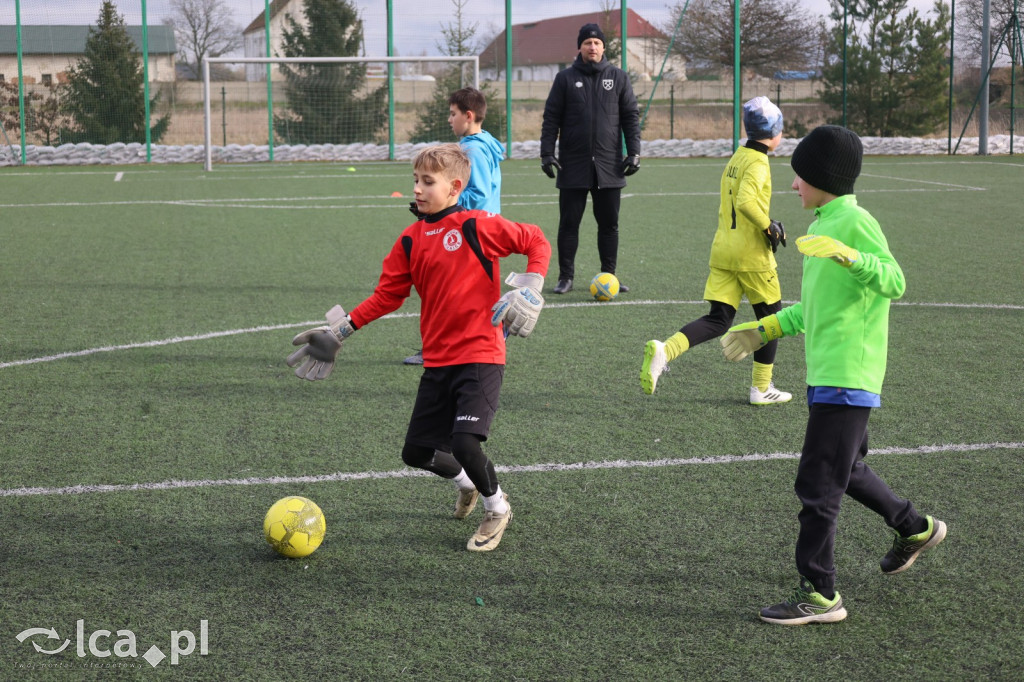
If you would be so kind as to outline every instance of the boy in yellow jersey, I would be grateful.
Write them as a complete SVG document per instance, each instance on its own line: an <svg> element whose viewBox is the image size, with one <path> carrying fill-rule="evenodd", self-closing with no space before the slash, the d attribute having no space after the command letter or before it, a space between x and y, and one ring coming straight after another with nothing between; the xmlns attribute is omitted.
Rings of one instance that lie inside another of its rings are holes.
<svg viewBox="0 0 1024 682"><path fill-rule="evenodd" d="M736 150L722 175L718 225L709 260L710 272L703 295L711 307L708 314L687 324L664 342L652 339L646 343L640 377L645 394L653 394L659 378L670 362L693 346L723 335L732 324L742 298L746 295L758 320L781 310L781 293L774 254L780 244L786 247L786 237L782 222L770 220L771 178L768 154L776 149L782 139L783 117L781 112L768 98L761 96L744 103L743 120L748 139L744 146ZM749 402L754 405L789 402L792 394L775 389L772 378L777 342L773 341L754 353Z"/></svg>

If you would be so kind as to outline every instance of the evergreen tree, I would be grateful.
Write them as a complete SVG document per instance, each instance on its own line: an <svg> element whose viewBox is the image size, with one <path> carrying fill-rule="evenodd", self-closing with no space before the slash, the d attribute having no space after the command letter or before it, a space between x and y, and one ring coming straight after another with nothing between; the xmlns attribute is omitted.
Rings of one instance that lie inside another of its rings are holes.
<svg viewBox="0 0 1024 682"><path fill-rule="evenodd" d="M285 78L285 88L290 110L285 116L275 117L274 126L277 135L290 144L339 144L376 141L387 120L386 87L380 87L360 97L366 82L366 66L362 64L282 64L279 69ZM309 27L305 29L289 16L288 27L283 32L282 57L357 57L363 40L362 22L354 5L347 0L306 0L304 12Z"/></svg>
<svg viewBox="0 0 1024 682"><path fill-rule="evenodd" d="M430 101L421 108L417 124L410 138L413 143L452 141L453 134L448 122L450 107L448 100L452 92L472 85L467 64L455 63L445 69L435 82ZM447 56L471 56L480 50L474 40L478 24L464 24L462 17L463 8L469 0L452 0L455 21L441 27L443 42L435 44L441 54ZM505 125L505 109L496 106L497 94L489 84L484 83L479 87L488 104L488 112L482 127L502 142Z"/></svg>
<svg viewBox="0 0 1024 682"><path fill-rule="evenodd" d="M847 126L864 136L914 136L935 132L945 119L945 92L948 81L949 6L939 1L934 6L934 21L922 20L916 9L907 11L907 0L862 0L851 4L847 22L846 71ZM843 95L843 4L837 0L833 0L831 17L835 24L831 31L823 77L822 100L839 113L831 122L841 123Z"/></svg>
<svg viewBox="0 0 1024 682"><path fill-rule="evenodd" d="M146 142L146 121L144 78L141 56L126 30L124 18L118 14L112 0L103 0L96 27L90 27L83 57L68 72L68 80L61 98L65 112L73 121L72 127L61 130L61 137L64 142L89 142L99 144ZM165 133L170 123L170 114L165 114L150 129L151 142L157 142ZM157 104L158 96L150 101L151 110Z"/></svg>

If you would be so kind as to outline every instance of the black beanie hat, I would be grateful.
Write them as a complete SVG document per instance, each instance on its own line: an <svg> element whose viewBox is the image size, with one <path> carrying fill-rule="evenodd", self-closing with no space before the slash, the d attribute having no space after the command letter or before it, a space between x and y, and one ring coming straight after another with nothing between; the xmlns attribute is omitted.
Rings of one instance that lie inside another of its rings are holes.
<svg viewBox="0 0 1024 682"><path fill-rule="evenodd" d="M832 125L825 125L816 128L801 140L792 154L791 166L795 173L806 182L816 188L837 196L841 196L853 193L855 180L860 175L863 152L862 142L854 132L844 127Z"/></svg>
<svg viewBox="0 0 1024 682"><path fill-rule="evenodd" d="M599 26L593 23L589 23L581 27L577 41L577 47L580 48L584 40L591 38L597 38L607 45L604 34Z"/></svg>

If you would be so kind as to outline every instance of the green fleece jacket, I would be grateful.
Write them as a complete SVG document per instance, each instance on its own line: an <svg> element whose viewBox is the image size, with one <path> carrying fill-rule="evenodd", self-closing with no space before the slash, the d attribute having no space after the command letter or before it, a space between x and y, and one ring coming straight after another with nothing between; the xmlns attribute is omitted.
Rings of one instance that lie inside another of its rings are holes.
<svg viewBox="0 0 1024 682"><path fill-rule="evenodd" d="M843 195L815 210L816 219L807 233L829 236L860 252L860 258L847 268L827 258L804 256L800 303L782 309L777 315L784 336L805 333L805 350L808 385L858 389L880 394L886 369L890 301L902 297L906 287L904 274L893 256L877 221L857 203L855 195Z"/></svg>

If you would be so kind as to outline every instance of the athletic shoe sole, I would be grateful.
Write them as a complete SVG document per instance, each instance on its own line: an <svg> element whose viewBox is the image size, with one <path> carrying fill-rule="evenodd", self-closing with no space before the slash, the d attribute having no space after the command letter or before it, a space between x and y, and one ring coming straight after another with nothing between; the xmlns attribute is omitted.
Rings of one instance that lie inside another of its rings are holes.
<svg viewBox="0 0 1024 682"><path fill-rule="evenodd" d="M760 615L760 619L765 622L780 625L795 626L818 623L831 623L843 621L847 616L847 612L844 607L840 607L839 609L816 614L810 614L802 617L788 618L773 618Z"/></svg>

